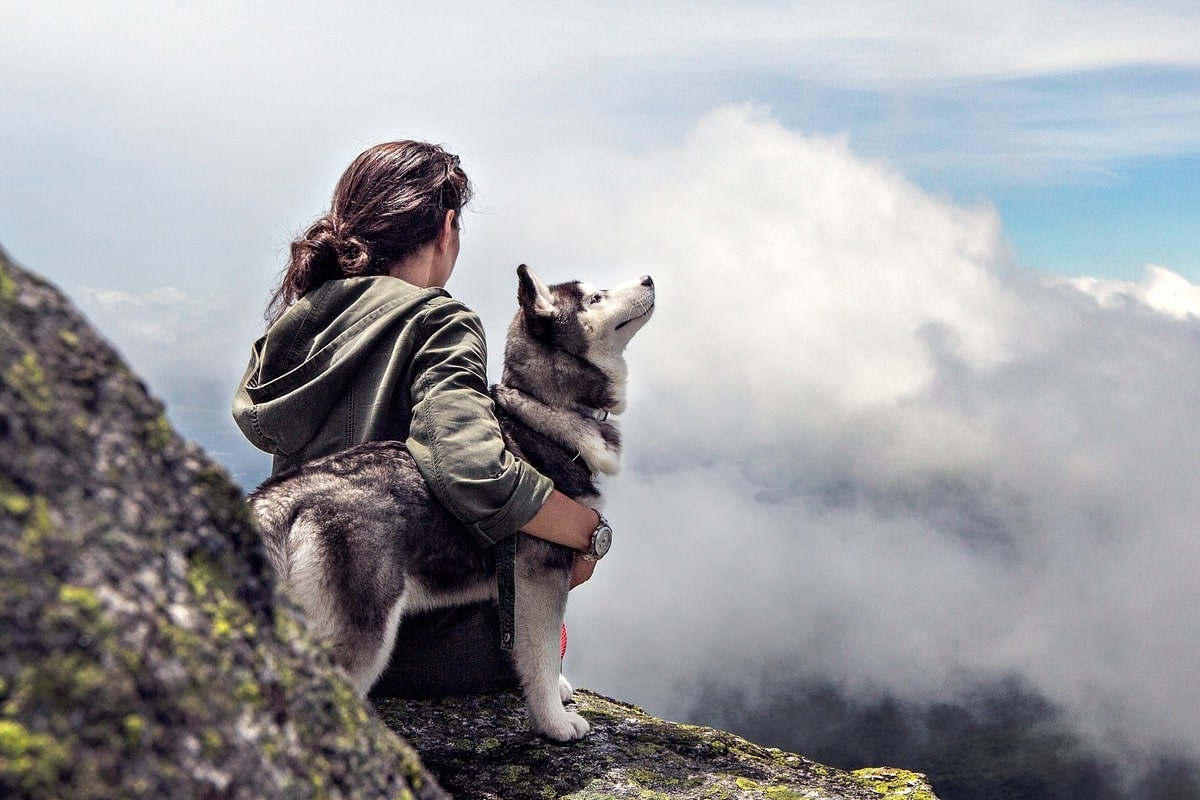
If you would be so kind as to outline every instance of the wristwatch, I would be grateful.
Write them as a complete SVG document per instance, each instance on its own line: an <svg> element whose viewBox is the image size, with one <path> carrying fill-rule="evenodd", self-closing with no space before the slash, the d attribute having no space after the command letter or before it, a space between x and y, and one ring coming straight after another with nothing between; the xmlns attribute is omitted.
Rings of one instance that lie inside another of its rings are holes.
<svg viewBox="0 0 1200 800"><path fill-rule="evenodd" d="M592 533L588 550L581 552L580 557L585 560L594 562L600 560L610 549L612 538L612 529L603 515L598 513L599 519L598 525Z"/></svg>

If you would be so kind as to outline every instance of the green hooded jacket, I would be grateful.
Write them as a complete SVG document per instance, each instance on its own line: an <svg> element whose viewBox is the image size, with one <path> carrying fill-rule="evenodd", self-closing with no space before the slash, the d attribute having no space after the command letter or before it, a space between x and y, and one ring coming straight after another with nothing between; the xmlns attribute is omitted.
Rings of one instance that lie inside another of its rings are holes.
<svg viewBox="0 0 1200 800"><path fill-rule="evenodd" d="M253 346L250 362L233 402L233 417L251 443L274 456L272 474L365 441L404 440L435 497L486 547L507 538L533 518L554 488L550 480L506 450L487 388L485 338L479 318L442 288L422 289L387 275L327 281L292 305Z"/></svg>

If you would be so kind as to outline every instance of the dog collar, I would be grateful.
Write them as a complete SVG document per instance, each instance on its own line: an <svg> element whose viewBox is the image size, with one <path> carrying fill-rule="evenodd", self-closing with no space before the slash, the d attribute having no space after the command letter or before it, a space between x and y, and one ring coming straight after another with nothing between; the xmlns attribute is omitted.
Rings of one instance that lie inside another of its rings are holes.
<svg viewBox="0 0 1200 800"><path fill-rule="evenodd" d="M597 421L606 421L610 414L609 409L597 408L593 408L585 406L581 406L580 409L581 413Z"/></svg>

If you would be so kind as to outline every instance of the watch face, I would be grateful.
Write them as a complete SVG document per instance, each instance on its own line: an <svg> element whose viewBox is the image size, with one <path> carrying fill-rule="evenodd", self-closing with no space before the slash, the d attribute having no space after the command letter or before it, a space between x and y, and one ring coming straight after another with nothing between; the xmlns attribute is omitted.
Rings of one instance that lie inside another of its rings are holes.
<svg viewBox="0 0 1200 800"><path fill-rule="evenodd" d="M597 531L595 535L593 549L597 557L605 556L611 545L612 530L607 526L602 526Z"/></svg>

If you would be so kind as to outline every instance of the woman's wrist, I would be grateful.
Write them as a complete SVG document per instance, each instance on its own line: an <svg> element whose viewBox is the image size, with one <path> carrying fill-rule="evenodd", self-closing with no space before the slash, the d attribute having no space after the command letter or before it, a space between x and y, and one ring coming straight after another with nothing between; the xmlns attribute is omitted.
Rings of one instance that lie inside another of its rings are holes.
<svg viewBox="0 0 1200 800"><path fill-rule="evenodd" d="M523 532L541 539L563 545L577 551L584 552L590 550L592 534L600 523L600 515L596 510L581 504L555 489L534 518L522 528Z"/></svg>

